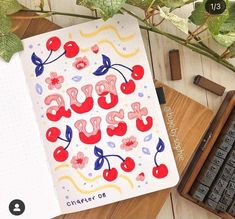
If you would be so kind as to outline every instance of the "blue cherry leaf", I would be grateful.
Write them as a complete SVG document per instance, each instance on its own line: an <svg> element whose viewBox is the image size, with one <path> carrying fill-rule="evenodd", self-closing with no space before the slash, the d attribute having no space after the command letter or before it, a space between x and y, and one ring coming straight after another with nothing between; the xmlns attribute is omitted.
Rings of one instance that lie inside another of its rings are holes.
<svg viewBox="0 0 235 219"><path fill-rule="evenodd" d="M99 158L95 161L95 165L94 169L97 170L101 169L104 163L104 159L105 158L101 157Z"/></svg>
<svg viewBox="0 0 235 219"><path fill-rule="evenodd" d="M156 147L158 153L159 152L163 152L165 148L165 145L162 139L160 138L159 137L159 141Z"/></svg>
<svg viewBox="0 0 235 219"><path fill-rule="evenodd" d="M111 142L107 142L107 144L109 147L114 148L116 147L115 143L110 141Z"/></svg>
<svg viewBox="0 0 235 219"><path fill-rule="evenodd" d="M144 142L150 141L152 138L152 134L147 135L144 139Z"/></svg>
<svg viewBox="0 0 235 219"><path fill-rule="evenodd" d="M36 65L42 65L43 62L42 61L34 52L31 57L32 62Z"/></svg>
<svg viewBox="0 0 235 219"><path fill-rule="evenodd" d="M109 71L109 67L102 65L93 73L95 76L100 76L104 75Z"/></svg>
<svg viewBox="0 0 235 219"><path fill-rule="evenodd" d="M110 68L111 66L111 62L110 58L103 54L102 53L103 64L105 67Z"/></svg>
<svg viewBox="0 0 235 219"><path fill-rule="evenodd" d="M43 72L44 70L44 66L42 65L37 65L35 69L35 71L36 77L40 76Z"/></svg>
<svg viewBox="0 0 235 219"><path fill-rule="evenodd" d="M148 148L144 147L143 146L142 151L143 153L149 155L150 155L150 152Z"/></svg>
<svg viewBox="0 0 235 219"><path fill-rule="evenodd" d="M37 83L35 86L36 92L40 95L42 95L43 91L43 89L41 85Z"/></svg>
<svg viewBox="0 0 235 219"><path fill-rule="evenodd" d="M77 82L81 81L82 77L83 76L76 75L78 76L75 76L71 79L75 82Z"/></svg>
<svg viewBox="0 0 235 219"><path fill-rule="evenodd" d="M103 150L102 149L95 146L94 150L94 154L98 157L103 157Z"/></svg>
<svg viewBox="0 0 235 219"><path fill-rule="evenodd" d="M66 128L66 138L70 143L71 141L73 136L73 132L70 126L67 125Z"/></svg>

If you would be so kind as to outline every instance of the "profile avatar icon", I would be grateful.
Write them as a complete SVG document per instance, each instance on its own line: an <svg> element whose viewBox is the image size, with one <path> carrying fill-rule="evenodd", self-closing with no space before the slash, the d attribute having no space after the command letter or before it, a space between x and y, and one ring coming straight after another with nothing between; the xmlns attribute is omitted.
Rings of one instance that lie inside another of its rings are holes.
<svg viewBox="0 0 235 219"><path fill-rule="evenodd" d="M15 212L20 212L21 210L19 207L21 206L19 204L15 204L15 208L12 210Z"/></svg>
<svg viewBox="0 0 235 219"><path fill-rule="evenodd" d="M21 215L23 214L25 210L25 206L24 202L18 199L14 200L9 204L9 210L12 215L17 216Z"/></svg>

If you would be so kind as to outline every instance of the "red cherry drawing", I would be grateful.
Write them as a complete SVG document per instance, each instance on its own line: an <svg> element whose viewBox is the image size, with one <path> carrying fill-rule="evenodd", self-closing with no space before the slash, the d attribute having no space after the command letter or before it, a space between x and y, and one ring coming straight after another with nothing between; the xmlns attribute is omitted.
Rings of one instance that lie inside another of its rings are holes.
<svg viewBox="0 0 235 219"><path fill-rule="evenodd" d="M64 48L65 52L65 56L68 58L72 58L76 56L79 52L80 49L79 48L76 42L72 41L68 41L70 42L65 43Z"/></svg>
<svg viewBox="0 0 235 219"><path fill-rule="evenodd" d="M129 157L128 157L120 164L122 165L120 165L123 170L123 171L127 172L131 172L135 167L135 163L133 159Z"/></svg>
<svg viewBox="0 0 235 219"><path fill-rule="evenodd" d="M59 162L63 162L66 161L69 155L67 150L61 146L57 147L59 148L56 148L53 154L55 160Z"/></svg>
<svg viewBox="0 0 235 219"><path fill-rule="evenodd" d="M61 134L61 133L60 129L59 129L55 127L51 127L53 128L49 128L46 133L46 137L48 141L52 142L56 142L58 138Z"/></svg>
<svg viewBox="0 0 235 219"><path fill-rule="evenodd" d="M127 82L122 83L120 89L121 87L121 91L125 94L130 94L134 92L136 86L133 80L131 79Z"/></svg>
<svg viewBox="0 0 235 219"><path fill-rule="evenodd" d="M115 169L117 168L112 168L110 169L105 169L103 172L103 178L108 181L112 181L116 179L118 174L117 170Z"/></svg>
<svg viewBox="0 0 235 219"><path fill-rule="evenodd" d="M153 176L159 179L166 177L168 174L168 169L166 165L165 164L161 164L158 166L153 167L152 172Z"/></svg>
<svg viewBox="0 0 235 219"><path fill-rule="evenodd" d="M59 38L57 37L52 37L48 39L46 45L46 46L49 51L56 51L60 48L61 44L61 42Z"/></svg>
<svg viewBox="0 0 235 219"><path fill-rule="evenodd" d="M135 65L134 67L133 65L131 77L135 80L139 80L143 78L144 74L144 68L140 65Z"/></svg>

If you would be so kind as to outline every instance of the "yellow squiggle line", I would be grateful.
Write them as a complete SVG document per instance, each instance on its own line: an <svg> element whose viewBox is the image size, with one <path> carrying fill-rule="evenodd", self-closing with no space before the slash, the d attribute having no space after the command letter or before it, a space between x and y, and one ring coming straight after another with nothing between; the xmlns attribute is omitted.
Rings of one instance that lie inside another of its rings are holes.
<svg viewBox="0 0 235 219"><path fill-rule="evenodd" d="M101 40L97 43L100 44L107 44L111 46L118 55L124 58L129 58L136 55L139 51L139 48L135 49L133 52L127 53L123 53L118 50L112 42L106 39L102 40Z"/></svg>
<svg viewBox="0 0 235 219"><path fill-rule="evenodd" d="M72 39L72 33L69 33L68 35L69 39Z"/></svg>
<svg viewBox="0 0 235 219"><path fill-rule="evenodd" d="M81 173L82 172L77 171L78 175L85 181L88 182L92 182L97 180L101 178L103 177L100 175L99 175L93 178L88 178ZM120 178L122 178L128 182L131 188L134 188L134 185L131 180L127 177L123 175L120 175Z"/></svg>
<svg viewBox="0 0 235 219"><path fill-rule="evenodd" d="M95 36L101 32L102 32L109 29L113 31L117 36L120 41L125 42L130 40L135 37L135 34L133 34L126 36L121 36L119 32L116 27L115 27L112 25L106 25L102 26L95 31L90 33L85 33L82 31L80 31L81 36L86 38L90 38Z"/></svg>
<svg viewBox="0 0 235 219"><path fill-rule="evenodd" d="M114 44L109 40L105 39L98 41L98 44L102 45L103 44L107 44L111 46L118 55L124 58L129 58L136 55L139 51L139 48L137 48L133 51L129 53L124 53L118 50ZM81 52L85 53L89 51L91 49L88 47L86 48L81 48Z"/></svg>
<svg viewBox="0 0 235 219"><path fill-rule="evenodd" d="M88 178L85 176L79 171L77 171L78 175L85 181L88 182L92 182L97 180L101 178L103 177L100 175L96 176L92 178ZM120 179L121 178L127 181L132 189L133 187L134 189L134 184L132 182L129 178L123 175L120 175ZM55 172L56 171L62 168L66 168L69 167L69 164L63 164L58 166L55 168Z"/></svg>
<svg viewBox="0 0 235 219"><path fill-rule="evenodd" d="M81 52L85 52L84 53L89 51L89 48L81 48Z"/></svg>
<svg viewBox="0 0 235 219"><path fill-rule="evenodd" d="M66 168L69 167L69 164L63 164L56 166L54 170L57 171L62 168Z"/></svg>
<svg viewBox="0 0 235 219"><path fill-rule="evenodd" d="M127 177L123 175L121 175L118 177L122 178L128 182L132 189L134 188L134 185L131 180Z"/></svg>
<svg viewBox="0 0 235 219"><path fill-rule="evenodd" d="M65 180L70 181L70 182L78 192L85 194L88 194L93 193L100 190L107 188L112 188L120 192L121 194L121 188L114 184L110 184L97 187L96 189L90 190L84 190L78 187L74 180L71 177L67 176L63 176L61 177L57 180L61 181Z"/></svg>
<svg viewBox="0 0 235 219"><path fill-rule="evenodd" d="M88 178L85 176L79 171L77 171L78 174L84 181L88 182L92 182L102 177L101 175L96 176L93 178ZM56 167L55 166L55 171L59 171L58 170L63 168L67 168L71 165L67 164L63 164L61 165L60 165Z"/></svg>
<svg viewBox="0 0 235 219"><path fill-rule="evenodd" d="M91 182L95 181L100 178L103 178L101 177L103 176L99 175L93 178L88 178L81 173L82 172L77 171L78 174L83 180L87 182Z"/></svg>

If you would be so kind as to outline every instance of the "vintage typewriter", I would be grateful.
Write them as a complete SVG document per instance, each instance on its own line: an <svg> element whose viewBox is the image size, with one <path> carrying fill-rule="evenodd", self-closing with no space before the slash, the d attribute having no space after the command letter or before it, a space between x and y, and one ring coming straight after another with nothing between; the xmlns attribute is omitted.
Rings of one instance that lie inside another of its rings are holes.
<svg viewBox="0 0 235 219"><path fill-rule="evenodd" d="M235 218L235 91L231 91L227 95L215 118L193 158L178 188L181 194L188 199L209 210L224 218Z"/></svg>

